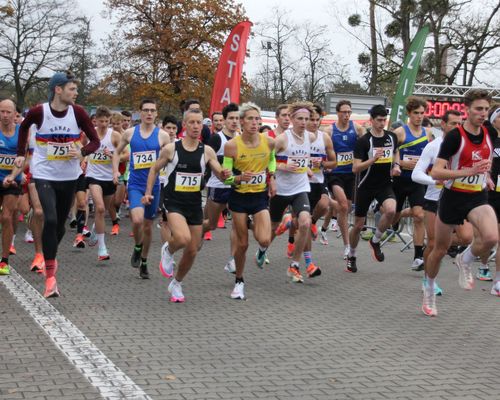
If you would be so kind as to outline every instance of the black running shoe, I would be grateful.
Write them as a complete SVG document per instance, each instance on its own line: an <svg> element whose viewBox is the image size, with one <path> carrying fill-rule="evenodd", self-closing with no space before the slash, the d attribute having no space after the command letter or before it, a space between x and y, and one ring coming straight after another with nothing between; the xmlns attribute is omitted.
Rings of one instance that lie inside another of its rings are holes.
<svg viewBox="0 0 500 400"><path fill-rule="evenodd" d="M131 257L131 266L134 268L139 268L139 267L141 264L141 257L142 249L140 250L139 251L134 248L133 253Z"/></svg>
<svg viewBox="0 0 500 400"><path fill-rule="evenodd" d="M380 242L376 243L373 242L371 238L369 241L369 242L372 252L372 256L374 259L375 260L379 262L383 262L385 258L385 257L380 247Z"/></svg>
<svg viewBox="0 0 500 400"><path fill-rule="evenodd" d="M347 260L346 272L356 273L357 272L356 257L348 257Z"/></svg>
<svg viewBox="0 0 500 400"><path fill-rule="evenodd" d="M459 251L458 246L453 245L448 248L447 253L451 258L454 258L458 255Z"/></svg>
<svg viewBox="0 0 500 400"><path fill-rule="evenodd" d="M71 220L71 221L69 225L71 229L76 229L77 225L77 221L78 220L75 219Z"/></svg>
<svg viewBox="0 0 500 400"><path fill-rule="evenodd" d="M140 277L140 278L145 279L149 279L149 274L147 266L147 264L141 262L140 267L139 273Z"/></svg>

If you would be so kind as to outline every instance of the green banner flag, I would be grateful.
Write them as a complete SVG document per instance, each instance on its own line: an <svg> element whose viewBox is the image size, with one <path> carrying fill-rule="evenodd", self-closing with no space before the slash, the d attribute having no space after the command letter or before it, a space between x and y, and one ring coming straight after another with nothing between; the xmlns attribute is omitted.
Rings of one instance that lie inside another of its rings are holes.
<svg viewBox="0 0 500 400"><path fill-rule="evenodd" d="M411 44L409 51L405 57L395 96L393 100L390 118L390 123L400 120L406 123L407 116L405 106L405 102L408 96L412 94L414 87L426 39L429 32L429 26L424 26L416 35Z"/></svg>

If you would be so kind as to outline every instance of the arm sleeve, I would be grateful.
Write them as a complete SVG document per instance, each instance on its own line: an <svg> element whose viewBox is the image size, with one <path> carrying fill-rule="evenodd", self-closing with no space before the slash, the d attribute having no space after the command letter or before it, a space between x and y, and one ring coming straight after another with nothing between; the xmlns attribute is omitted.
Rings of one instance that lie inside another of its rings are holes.
<svg viewBox="0 0 500 400"><path fill-rule="evenodd" d="M82 155L85 156L96 151L100 145L100 141L98 137L97 133L88 115L82 107L78 106L74 106L75 115L77 123L80 128L85 134L89 140L89 141L81 150Z"/></svg>
<svg viewBox="0 0 500 400"><path fill-rule="evenodd" d="M222 165L224 169L227 169L231 171L233 170L233 158L224 156ZM229 185L235 184L234 183L235 178L233 174L231 177L227 178L224 182L224 184Z"/></svg>
<svg viewBox="0 0 500 400"><path fill-rule="evenodd" d="M28 140L29 139L30 127L34 124L39 128L43 121L43 106L41 105L30 109L26 117L22 122L19 129L19 136L17 150L17 156L24 156L26 155Z"/></svg>
<svg viewBox="0 0 500 400"><path fill-rule="evenodd" d="M275 173L276 171L277 166L275 154L275 150L274 149L271 151L270 158L270 159L268 167L268 171L271 173Z"/></svg>
<svg viewBox="0 0 500 400"><path fill-rule="evenodd" d="M444 138L439 151L438 158L448 160L458 151L460 147L461 139L460 133L458 129L454 129L447 134Z"/></svg>
<svg viewBox="0 0 500 400"><path fill-rule="evenodd" d="M424 149L417 163L414 168L411 177L414 182L425 185L434 185L435 182L426 172L431 163L432 159L432 147L429 143Z"/></svg>

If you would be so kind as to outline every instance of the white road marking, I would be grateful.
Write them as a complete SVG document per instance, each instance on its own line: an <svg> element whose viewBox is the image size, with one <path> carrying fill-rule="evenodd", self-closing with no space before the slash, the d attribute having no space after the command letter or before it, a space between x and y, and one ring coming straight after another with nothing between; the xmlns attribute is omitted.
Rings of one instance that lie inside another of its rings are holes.
<svg viewBox="0 0 500 400"><path fill-rule="evenodd" d="M117 399L136 400L153 400L95 346L78 328L51 305L42 295L11 267L11 276L1 276L0 280L19 303L38 324L54 343L54 344L100 393L104 399L113 400Z"/></svg>

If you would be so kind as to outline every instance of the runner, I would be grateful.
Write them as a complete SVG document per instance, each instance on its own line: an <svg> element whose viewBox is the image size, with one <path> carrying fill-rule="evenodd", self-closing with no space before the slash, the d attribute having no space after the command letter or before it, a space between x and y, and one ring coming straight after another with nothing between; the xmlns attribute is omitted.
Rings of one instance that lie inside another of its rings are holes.
<svg viewBox="0 0 500 400"><path fill-rule="evenodd" d="M275 115L277 123L277 127L273 130L267 131L267 135L272 138L275 138L289 129L291 121L290 120L290 113L288 104L281 104L276 108Z"/></svg>
<svg viewBox="0 0 500 400"><path fill-rule="evenodd" d="M398 138L400 157L401 171L401 176L393 178L393 187L397 202L396 215L393 223L395 232L397 229L397 225L406 200L407 198L411 209L411 214L413 218L413 235L414 259L410 269L417 271L424 270L423 249L425 233L423 204L424 205L425 186L419 183L412 181L411 176L413 170L424 148L432 139L432 131L423 127L422 124L427 106L426 100L415 96L411 96L407 99L406 106L406 110L409 117L408 123L394 130Z"/></svg>
<svg viewBox="0 0 500 400"><path fill-rule="evenodd" d="M232 213L232 222L233 226L231 239L233 246L236 272L235 285L231 295L232 299L245 299L243 276L248 245L248 217L253 216L253 230L254 236L259 245L256 260L257 266L262 268L265 252L271 241L271 224L269 210L269 197L275 195L275 188L274 173L276 169L276 163L274 152L275 141L259 131L260 113L260 108L252 103L244 103L239 110L239 117L241 122L242 134L228 141L225 146L224 155L224 167L233 171L235 175L225 181L233 185L229 198L229 208Z"/></svg>
<svg viewBox="0 0 500 400"><path fill-rule="evenodd" d="M33 176L44 214L44 223L42 237L43 251L45 262L45 297L58 297L59 293L56 280L56 274L58 266L56 258L58 245L65 233L65 224L74 196L76 182L80 173L80 159L95 151L99 146L99 139L90 119L82 107L75 105L77 94L77 81L71 73L58 72L52 76L49 82L49 102L30 109L20 127L16 163L16 167L11 176L5 178L9 181L13 181L15 176L20 172L24 164L30 127L36 125L36 143L33 156L32 167ZM79 142L82 130L90 142L80 149Z"/></svg>
<svg viewBox="0 0 500 400"><path fill-rule="evenodd" d="M94 224L89 241L90 246L98 245L98 261L104 261L110 259L105 242L105 211L110 209L110 205L116 190L116 186L113 180L113 172L112 159L115 148L119 145L121 138L120 133L110 128L111 111L106 107L101 106L96 109L96 128L100 141L100 146L98 150L88 157L88 163L86 175L86 183L89 188L94 204L95 209Z"/></svg>
<svg viewBox="0 0 500 400"><path fill-rule="evenodd" d="M119 167L121 156L127 145L130 145L130 174L128 184L128 194L130 205L130 212L135 244L131 258L131 266L139 269L139 276L143 279L149 279L149 274L147 266L147 258L151 241L153 223L159 203L159 183L157 179L153 188L154 198L153 202L145 207L141 200L145 193L147 178L149 171L156 161L161 148L171 142L168 133L155 126L155 120L157 116L157 106L155 101L151 99L143 99L140 105L141 123L133 128L129 128L123 133L120 143L113 154L112 163L113 167L114 183L118 183L120 174Z"/></svg>
<svg viewBox="0 0 500 400"><path fill-rule="evenodd" d="M348 216L352 209L352 202L354 198L355 176L352 170L354 149L357 140L365 134L366 130L360 125L351 120L352 110L352 106L350 100L341 100L336 104L337 120L333 125L331 138L337 158L337 167L332 171L327 174L327 184L336 202L337 206L336 210L338 228L341 232L344 245L344 259L347 259L349 248L349 241ZM327 232L324 228L323 232Z"/></svg>
<svg viewBox="0 0 500 400"><path fill-rule="evenodd" d="M183 254L178 266L175 277L168 286L168 290L171 294L170 302L184 302L185 298L182 291L182 282L193 264L201 239L203 216L201 192L203 188L203 179L206 165L209 165L213 173L222 179L228 178L232 172L222 169L212 148L201 143L199 139L202 129L203 116L200 110L188 110L184 113L183 124L186 133L183 138L177 142L168 144L160 153L158 160L150 169L142 202L149 207L157 201L159 191L154 191L159 171L167 165L168 182L165 191L164 205L167 212L168 222L172 235L165 250L168 257L165 263L160 264L160 272L167 277L171 277L174 269L174 253L183 248Z"/></svg>
<svg viewBox="0 0 500 400"><path fill-rule="evenodd" d="M498 229L495 211L488 203L488 197L485 189L486 181L486 173L491 169L492 142L486 129L482 125L487 118L491 97L485 89L468 90L464 98L467 118L463 125L449 132L443 140L438 156L431 170L431 177L435 180L446 181L439 203L435 226L435 246L428 256L425 268L427 283L424 288L422 311L429 316L437 316L436 297L434 288L441 261L449 247L454 226L459 225L466 219L474 226L474 236L472 244L454 259L459 271L459 285L466 290L473 289L474 283L471 267L476 256L488 256L490 251L498 242ZM497 284L496 280L492 293Z"/></svg>
<svg viewBox="0 0 500 400"><path fill-rule="evenodd" d="M385 257L380 248L380 240L386 229L390 226L395 213L396 205L395 197L392 187L392 175L400 175L399 156L397 145L397 136L393 133L384 129L387 119L387 111L384 105L375 105L369 112L372 126L370 131L356 141L353 157L353 173L360 173L360 179L357 189L355 207L355 220L349 236L350 248L347 260L347 272L357 272L356 255L356 250L359 240L360 233L365 223L365 219L370 205L375 198L381 206L383 213L378 223L374 236L370 239L369 243L374 260L380 262L384 261Z"/></svg>
<svg viewBox="0 0 500 400"><path fill-rule="evenodd" d="M212 114L212 133L216 133L221 131L224 127L224 120L223 113L218 111L217 111Z"/></svg>
<svg viewBox="0 0 500 400"><path fill-rule="evenodd" d="M19 197L21 193L21 178L19 175L15 181L4 181L4 178L9 175L14 167L14 163L18 143L19 127L15 122L16 118L16 105L11 99L0 100L0 178L4 184L0 188L1 223L2 225L2 257L0 261L0 275L10 275L9 255L14 233L13 219L17 217L17 205Z"/></svg>

